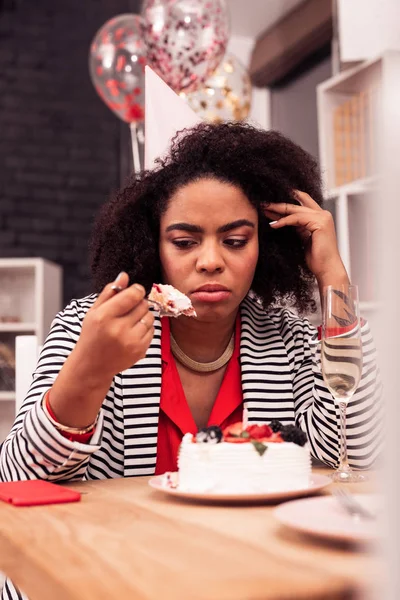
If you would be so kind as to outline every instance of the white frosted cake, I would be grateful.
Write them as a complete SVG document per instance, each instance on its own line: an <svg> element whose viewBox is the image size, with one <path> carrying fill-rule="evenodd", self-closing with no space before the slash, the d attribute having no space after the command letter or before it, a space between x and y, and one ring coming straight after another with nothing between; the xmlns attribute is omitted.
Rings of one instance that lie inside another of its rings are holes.
<svg viewBox="0 0 400 600"><path fill-rule="evenodd" d="M178 489L185 492L225 494L251 494L287 491L304 488L309 485L311 470L311 460L305 434L295 426L282 427L279 422L273 421L270 425L251 425L244 430L240 422L223 431L217 427L212 427L202 430L195 436L186 433L181 443L178 459Z"/></svg>

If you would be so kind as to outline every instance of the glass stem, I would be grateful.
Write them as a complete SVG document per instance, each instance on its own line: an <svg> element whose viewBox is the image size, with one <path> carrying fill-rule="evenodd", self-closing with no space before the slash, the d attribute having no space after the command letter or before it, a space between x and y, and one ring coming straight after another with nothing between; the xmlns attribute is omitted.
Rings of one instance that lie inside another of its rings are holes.
<svg viewBox="0 0 400 600"><path fill-rule="evenodd" d="M350 469L348 462L347 453L346 430L346 414L347 402L339 402L340 418L340 454L339 471L349 471Z"/></svg>

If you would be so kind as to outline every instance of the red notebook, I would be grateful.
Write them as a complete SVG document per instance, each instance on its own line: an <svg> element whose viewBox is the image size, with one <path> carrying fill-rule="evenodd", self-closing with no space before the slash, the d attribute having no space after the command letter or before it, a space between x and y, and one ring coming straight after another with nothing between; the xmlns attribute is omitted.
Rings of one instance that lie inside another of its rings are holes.
<svg viewBox="0 0 400 600"><path fill-rule="evenodd" d="M0 483L0 500L7 502L16 506L29 506L75 502L80 500L81 494L73 490L44 480L29 480L25 481L4 482Z"/></svg>

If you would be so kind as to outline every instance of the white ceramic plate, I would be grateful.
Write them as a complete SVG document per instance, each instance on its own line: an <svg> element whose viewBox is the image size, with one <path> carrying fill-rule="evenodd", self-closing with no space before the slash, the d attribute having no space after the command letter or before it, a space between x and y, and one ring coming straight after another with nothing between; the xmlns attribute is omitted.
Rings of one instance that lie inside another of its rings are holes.
<svg viewBox="0 0 400 600"><path fill-rule="evenodd" d="M222 494L186 492L182 491L177 488L167 487L164 475L159 475L154 477L149 480L149 485L153 488L166 494L194 500L212 502L258 502L280 500L301 496L311 495L333 482L327 476L315 474L317 475L312 475L310 483L308 487L294 490L269 493L245 494Z"/></svg>
<svg viewBox="0 0 400 600"><path fill-rule="evenodd" d="M373 541L378 536L379 521L362 519L349 515L334 496L322 496L290 501L274 509L274 515L279 522L298 531L320 537L343 542L360 543ZM371 494L357 494L353 496L366 507L374 511L380 506L379 497Z"/></svg>

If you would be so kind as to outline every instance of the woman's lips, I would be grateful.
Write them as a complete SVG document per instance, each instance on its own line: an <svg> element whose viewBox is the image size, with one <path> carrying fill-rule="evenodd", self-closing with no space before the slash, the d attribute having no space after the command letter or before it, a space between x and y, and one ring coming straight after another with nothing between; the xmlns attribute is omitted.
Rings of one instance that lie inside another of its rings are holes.
<svg viewBox="0 0 400 600"><path fill-rule="evenodd" d="M200 302L205 302L210 303L219 302L227 299L231 294L230 290L223 289L225 290L219 290L212 291L202 290L196 291L191 294L192 298Z"/></svg>

